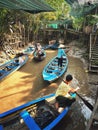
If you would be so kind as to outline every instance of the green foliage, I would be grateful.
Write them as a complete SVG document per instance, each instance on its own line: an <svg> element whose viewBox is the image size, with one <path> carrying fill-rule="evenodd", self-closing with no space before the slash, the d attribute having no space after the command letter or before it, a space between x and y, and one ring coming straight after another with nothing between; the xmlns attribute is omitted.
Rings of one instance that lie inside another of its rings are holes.
<svg viewBox="0 0 98 130"><path fill-rule="evenodd" d="M98 15L97 14L95 15L88 15L86 18L86 25L91 25L92 26L98 22Z"/></svg>
<svg viewBox="0 0 98 130"><path fill-rule="evenodd" d="M80 30L82 27L84 20L84 18L83 17L79 18L76 18L72 17L73 21L73 27L76 29Z"/></svg>
<svg viewBox="0 0 98 130"><path fill-rule="evenodd" d="M7 18L8 14L8 11L5 9L0 9L0 35L1 35L5 32L7 31L8 23L7 25L8 21L8 16Z"/></svg>
<svg viewBox="0 0 98 130"><path fill-rule="evenodd" d="M27 31L29 27L29 30L32 30L35 35L38 33L39 28L43 27L41 26L46 26L46 25L49 21L58 20L62 20L67 18L69 13L69 7L65 2L64 0L46 0L47 3L57 11L52 12L48 12L36 14L31 14L24 12L15 10L1 9L0 12L0 35L6 33L10 32L10 28L15 31L19 29L19 23L18 25L19 21L25 28L25 31Z"/></svg>
<svg viewBox="0 0 98 130"><path fill-rule="evenodd" d="M49 3L49 5L51 5L51 7L53 7L56 11L52 12L51 17L55 19L51 19L51 20L61 20L61 19L66 19L69 16L69 7L68 4L66 4L66 2L64 0L46 0L48 4ZM49 18L50 18L50 15L49 15ZM49 12L48 14L50 14ZM48 15L47 15L48 18ZM55 15L55 18L54 18ZM53 17L52 17L53 16Z"/></svg>
<svg viewBox="0 0 98 130"><path fill-rule="evenodd" d="M10 32L10 28L11 28L15 31L19 30L19 23L21 23L25 29L25 33L27 33L27 29L28 30L34 33L34 35L37 35L38 32L41 27L45 28L43 27L47 26L45 25L51 21L59 21L67 19L72 19L73 23L73 28L80 30L82 27L85 20L84 15L85 17L85 12L88 12L88 7L81 6L81 8L78 4L74 3L74 6L72 8L64 1L66 0L45 0L51 7L55 9L55 11L51 12L47 12L36 14L30 14L22 11L12 10L4 9L0 9L0 36L1 36L5 33L6 33ZM96 15L86 15L86 20L85 25L94 25L98 20L98 16ZM70 16L70 11L71 9L71 13L75 15L72 16L76 16L78 17L74 17ZM81 16L82 12L83 14L84 13L82 18ZM95 7L91 6L91 9ZM79 18L78 16L79 14ZM89 8L90 10L90 7Z"/></svg>

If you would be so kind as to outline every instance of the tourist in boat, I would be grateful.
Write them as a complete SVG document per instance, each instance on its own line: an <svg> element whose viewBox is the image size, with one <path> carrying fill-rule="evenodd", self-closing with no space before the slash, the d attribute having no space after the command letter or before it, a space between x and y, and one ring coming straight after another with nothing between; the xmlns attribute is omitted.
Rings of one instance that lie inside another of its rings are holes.
<svg viewBox="0 0 98 130"><path fill-rule="evenodd" d="M58 108L58 112L60 112L67 106L71 106L72 104L73 103L74 103L76 99L75 98L71 98L70 94L73 93L75 93L79 88L80 87L73 88L69 85L72 81L73 79L72 75L68 74L66 77L66 81L65 79L64 82L61 83L61 84L56 91L56 101L55 106L57 110Z"/></svg>
<svg viewBox="0 0 98 130"><path fill-rule="evenodd" d="M19 57L19 64L22 64L24 61L23 57Z"/></svg>
<svg viewBox="0 0 98 130"><path fill-rule="evenodd" d="M36 51L40 51L42 48L41 44L40 43L36 43L35 45L35 49Z"/></svg>
<svg viewBox="0 0 98 130"><path fill-rule="evenodd" d="M37 42L36 47L37 54L39 58L44 55L44 53L42 49L42 47L40 43L38 43Z"/></svg>
<svg viewBox="0 0 98 130"><path fill-rule="evenodd" d="M13 64L16 65L22 64L24 61L24 57L21 56L17 58Z"/></svg>
<svg viewBox="0 0 98 130"><path fill-rule="evenodd" d="M38 52L39 51L43 48L42 47L40 43L39 43L37 43Z"/></svg>

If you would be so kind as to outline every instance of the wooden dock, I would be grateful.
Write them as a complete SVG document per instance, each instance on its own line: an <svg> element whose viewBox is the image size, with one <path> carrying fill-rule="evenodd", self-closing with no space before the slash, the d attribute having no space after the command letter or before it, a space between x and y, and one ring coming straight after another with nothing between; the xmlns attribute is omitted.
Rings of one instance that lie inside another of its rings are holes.
<svg viewBox="0 0 98 130"><path fill-rule="evenodd" d="M90 36L90 42L89 55L89 72L94 72L98 73L98 35L92 34Z"/></svg>

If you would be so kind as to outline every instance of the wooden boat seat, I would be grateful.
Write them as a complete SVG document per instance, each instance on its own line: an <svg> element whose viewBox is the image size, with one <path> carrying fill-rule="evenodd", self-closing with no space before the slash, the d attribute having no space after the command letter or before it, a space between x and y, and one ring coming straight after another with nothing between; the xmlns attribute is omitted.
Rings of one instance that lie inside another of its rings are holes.
<svg viewBox="0 0 98 130"><path fill-rule="evenodd" d="M15 62L14 62L9 65L5 67L7 71L8 71L14 68L14 67L19 65L19 63Z"/></svg>
<svg viewBox="0 0 98 130"><path fill-rule="evenodd" d="M8 71L4 70L6 69L2 69L1 71L0 69L0 76L1 76Z"/></svg>
<svg viewBox="0 0 98 130"><path fill-rule="evenodd" d="M3 130L3 126L1 124L0 126L0 130Z"/></svg>
<svg viewBox="0 0 98 130"><path fill-rule="evenodd" d="M25 110L21 112L20 115L23 119L26 125L28 126L29 130L34 130L32 129L36 130L40 130L40 128L36 123L35 121L26 110Z"/></svg>
<svg viewBox="0 0 98 130"><path fill-rule="evenodd" d="M5 69L7 71L9 71L15 67L13 66L6 66Z"/></svg>
<svg viewBox="0 0 98 130"><path fill-rule="evenodd" d="M11 65L6 66L0 70L0 76L7 72L8 71L9 71L15 67L16 66L20 64L14 63L9 64Z"/></svg>
<svg viewBox="0 0 98 130"><path fill-rule="evenodd" d="M59 68L57 67L51 66L47 67L51 70L55 70Z"/></svg>
<svg viewBox="0 0 98 130"><path fill-rule="evenodd" d="M54 62L58 62L58 59L55 59Z"/></svg>
<svg viewBox="0 0 98 130"><path fill-rule="evenodd" d="M65 60L66 62L66 57L63 57L63 62Z"/></svg>
<svg viewBox="0 0 98 130"><path fill-rule="evenodd" d="M55 63L50 64L53 66L57 66L59 64L55 62Z"/></svg>
<svg viewBox="0 0 98 130"><path fill-rule="evenodd" d="M56 63L54 64L58 63L58 61L56 58L52 63Z"/></svg>
<svg viewBox="0 0 98 130"><path fill-rule="evenodd" d="M16 66L20 64L18 62L20 61L15 61L13 62L9 65L14 66Z"/></svg>
<svg viewBox="0 0 98 130"><path fill-rule="evenodd" d="M60 75L60 72L55 72L56 75Z"/></svg>
<svg viewBox="0 0 98 130"><path fill-rule="evenodd" d="M49 73L58 73L60 71L58 70L54 70L56 69L51 70L53 69L47 69L49 70L45 70Z"/></svg>
<svg viewBox="0 0 98 130"><path fill-rule="evenodd" d="M63 63L66 63L66 60L63 60Z"/></svg>
<svg viewBox="0 0 98 130"><path fill-rule="evenodd" d="M52 73L52 71L50 70L46 70L47 73Z"/></svg>

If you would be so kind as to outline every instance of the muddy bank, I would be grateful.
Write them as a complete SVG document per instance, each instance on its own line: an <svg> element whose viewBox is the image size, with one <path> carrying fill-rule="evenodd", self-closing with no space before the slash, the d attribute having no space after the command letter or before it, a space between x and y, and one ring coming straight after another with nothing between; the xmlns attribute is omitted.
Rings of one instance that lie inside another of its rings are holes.
<svg viewBox="0 0 98 130"><path fill-rule="evenodd" d="M81 60L83 64L83 70L84 68L83 72L84 70L86 77L85 81L86 79L87 85L88 87L89 85L89 91L91 92L89 96L91 96L93 98L97 97L96 96L96 91L98 87L98 74L96 73L92 73L88 71L89 59L88 61L89 55L89 54L87 46L82 43L76 42L78 41L74 41L70 43L69 42L69 46L70 48L68 54L71 58L72 57L77 58ZM83 73L81 77L82 79L83 75ZM82 82L81 84L83 84Z"/></svg>

